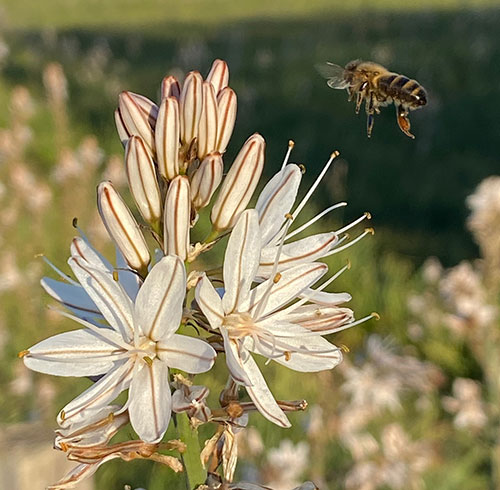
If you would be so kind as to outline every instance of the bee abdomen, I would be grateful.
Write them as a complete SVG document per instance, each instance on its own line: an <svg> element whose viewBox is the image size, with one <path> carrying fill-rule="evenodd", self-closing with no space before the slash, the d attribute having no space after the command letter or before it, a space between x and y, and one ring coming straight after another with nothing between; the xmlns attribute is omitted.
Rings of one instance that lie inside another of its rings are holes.
<svg viewBox="0 0 500 490"><path fill-rule="evenodd" d="M387 96L402 103L410 106L417 105L423 105L426 101L426 96L425 92L418 82L403 75L395 74L394 73L382 77L379 81L379 88L385 92Z"/></svg>

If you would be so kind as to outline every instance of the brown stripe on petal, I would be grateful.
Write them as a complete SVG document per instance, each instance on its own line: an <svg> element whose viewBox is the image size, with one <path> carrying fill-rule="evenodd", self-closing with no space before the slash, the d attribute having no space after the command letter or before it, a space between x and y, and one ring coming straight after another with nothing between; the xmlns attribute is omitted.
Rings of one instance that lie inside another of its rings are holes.
<svg viewBox="0 0 500 490"><path fill-rule="evenodd" d="M217 113L218 119L217 138L216 147L217 151L224 153L231 136L234 128L237 110L237 97L235 92L231 88L227 87L222 90L217 99L218 109Z"/></svg>
<svg viewBox="0 0 500 490"><path fill-rule="evenodd" d="M277 188L273 194L268 200L264 208L260 214L259 217L259 223L262 223L263 219L264 219L267 212L271 206L272 204L277 198L281 190L286 187L289 182L293 177L293 173L291 172L290 171L285 180L282 180L279 187Z"/></svg>

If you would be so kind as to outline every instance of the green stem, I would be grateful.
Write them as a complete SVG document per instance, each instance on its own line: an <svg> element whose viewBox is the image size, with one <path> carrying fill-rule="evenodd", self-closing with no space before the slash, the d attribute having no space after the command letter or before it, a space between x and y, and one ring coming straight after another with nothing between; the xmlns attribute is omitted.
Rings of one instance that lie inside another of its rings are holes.
<svg viewBox="0 0 500 490"><path fill-rule="evenodd" d="M186 413L176 414L176 426L179 437L186 445L186 451L182 455L182 459L186 474L186 481L187 489L191 490L195 488L199 485L205 483L206 477L206 472L202 465L200 457L201 450L199 442L197 430L192 428L189 422L189 419Z"/></svg>

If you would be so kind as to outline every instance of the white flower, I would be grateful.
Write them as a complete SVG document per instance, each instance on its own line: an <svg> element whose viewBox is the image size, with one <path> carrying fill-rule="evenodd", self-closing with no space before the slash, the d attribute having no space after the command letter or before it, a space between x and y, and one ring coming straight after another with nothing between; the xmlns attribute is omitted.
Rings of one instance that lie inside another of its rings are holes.
<svg viewBox="0 0 500 490"><path fill-rule="evenodd" d="M198 285L196 292L197 302L213 329L219 330L223 338L227 362L231 375L237 383L243 384L258 409L266 418L283 427L289 427L290 423L272 395L257 365L250 352L254 352L298 371L311 372L334 368L341 360L341 351L317 334L303 327L293 315L301 303L284 308L326 273L328 267L322 263L302 264L288 269L252 289L252 284L259 268L261 235L256 210L248 210L243 212L231 234L225 255L223 273L225 291L222 299L205 275Z"/></svg>
<svg viewBox="0 0 500 490"><path fill-rule="evenodd" d="M119 282L115 281L112 274L94 266L78 256L72 256L69 261L74 273L87 293L108 323L110 328L98 327L84 320L65 313L87 328L59 334L43 341L23 353L24 363L31 369L45 373L64 376L104 376L60 411L58 423L64 428L85 419L94 411L99 411L111 402L125 389L129 389L128 409L132 426L142 440L153 443L161 440L169 424L171 413L171 393L169 383L169 367L183 370L189 373L199 373L209 370L214 363L215 351L204 341L175 333L181 322L186 284L184 264L177 257L166 256L152 268L138 294L134 303Z"/></svg>

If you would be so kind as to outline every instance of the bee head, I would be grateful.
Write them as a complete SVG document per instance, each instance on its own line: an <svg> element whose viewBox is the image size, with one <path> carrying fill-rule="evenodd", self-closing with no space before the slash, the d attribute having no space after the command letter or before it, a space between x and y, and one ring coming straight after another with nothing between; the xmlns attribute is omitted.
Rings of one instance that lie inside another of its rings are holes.
<svg viewBox="0 0 500 490"><path fill-rule="evenodd" d="M345 69L347 71L355 71L357 68L362 62L363 61L358 59L356 60L350 61L350 62L346 64Z"/></svg>

